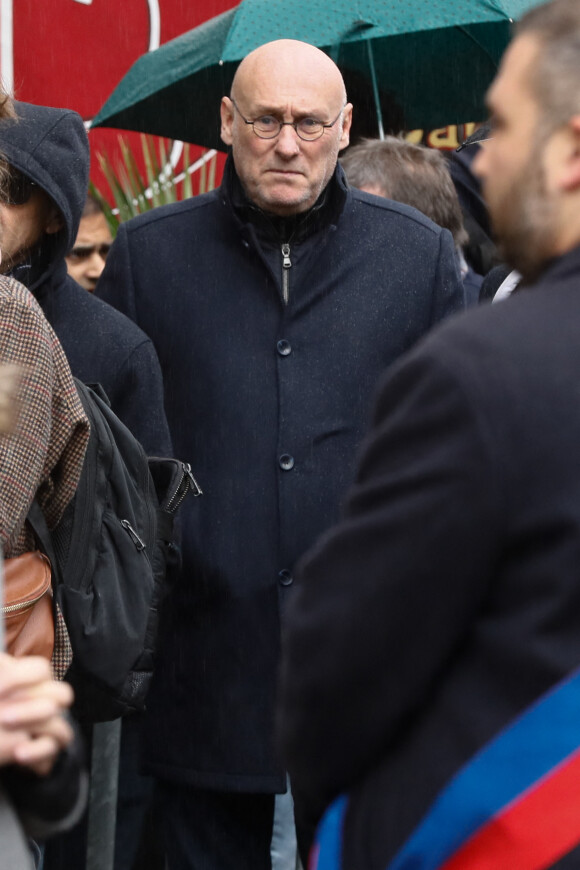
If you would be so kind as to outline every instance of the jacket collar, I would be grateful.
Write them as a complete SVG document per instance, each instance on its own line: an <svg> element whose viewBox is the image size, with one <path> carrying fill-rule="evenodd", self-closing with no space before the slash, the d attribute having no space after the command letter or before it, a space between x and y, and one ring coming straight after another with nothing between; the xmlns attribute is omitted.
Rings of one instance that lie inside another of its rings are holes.
<svg viewBox="0 0 580 870"><path fill-rule="evenodd" d="M319 231L336 225L350 195L347 183L342 169L338 163L328 184L315 204L307 212L284 219L279 218L264 211L253 204L246 194L236 171L231 153L227 158L220 190L220 195L224 204L229 205L237 221L242 225L251 224L259 237L272 241L283 242L289 241L300 242Z"/></svg>
<svg viewBox="0 0 580 870"><path fill-rule="evenodd" d="M577 277L580 272L580 245L573 248L560 256L553 259L548 262L538 279L529 286L533 286L565 279L573 275Z"/></svg>

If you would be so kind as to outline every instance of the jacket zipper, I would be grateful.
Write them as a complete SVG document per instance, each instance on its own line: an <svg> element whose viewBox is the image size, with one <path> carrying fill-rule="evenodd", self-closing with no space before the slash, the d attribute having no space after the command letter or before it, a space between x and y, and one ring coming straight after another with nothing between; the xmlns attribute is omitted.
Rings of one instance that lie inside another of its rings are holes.
<svg viewBox="0 0 580 870"><path fill-rule="evenodd" d="M292 265L290 258L290 243L285 243L281 245L282 258L283 258L282 264L283 268L282 275L282 288L284 305L287 305L289 300L289 271Z"/></svg>

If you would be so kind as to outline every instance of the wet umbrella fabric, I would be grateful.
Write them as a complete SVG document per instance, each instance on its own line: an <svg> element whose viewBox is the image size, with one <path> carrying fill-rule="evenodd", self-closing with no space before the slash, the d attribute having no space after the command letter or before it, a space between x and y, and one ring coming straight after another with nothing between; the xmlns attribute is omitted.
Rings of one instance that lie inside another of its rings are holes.
<svg viewBox="0 0 580 870"><path fill-rule="evenodd" d="M145 131L210 147L224 148L219 136L219 100L229 89L237 64L250 50L273 39L292 38L306 41L324 48L344 72L348 87L349 77L366 80L370 100L378 103L373 93L373 76L381 95L378 105L397 110L397 126L427 128L485 118L484 93L494 75L502 53L509 40L511 20L518 18L528 9L538 4L538 0L360 0L335 0L331 6L326 0L242 0L241 4L141 57L131 68L95 118L94 125Z"/></svg>

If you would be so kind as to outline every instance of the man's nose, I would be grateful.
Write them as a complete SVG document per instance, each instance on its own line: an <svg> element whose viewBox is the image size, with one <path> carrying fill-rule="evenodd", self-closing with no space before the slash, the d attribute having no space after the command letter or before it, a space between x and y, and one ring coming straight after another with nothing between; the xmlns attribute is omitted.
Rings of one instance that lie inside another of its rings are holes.
<svg viewBox="0 0 580 870"><path fill-rule="evenodd" d="M105 265L105 260L98 251L94 251L91 255L87 264L86 274L94 278L100 277Z"/></svg>
<svg viewBox="0 0 580 870"><path fill-rule="evenodd" d="M292 157L299 153L300 149L300 140L294 127L289 124L282 125L282 127L276 141L276 151L282 155L288 157Z"/></svg>

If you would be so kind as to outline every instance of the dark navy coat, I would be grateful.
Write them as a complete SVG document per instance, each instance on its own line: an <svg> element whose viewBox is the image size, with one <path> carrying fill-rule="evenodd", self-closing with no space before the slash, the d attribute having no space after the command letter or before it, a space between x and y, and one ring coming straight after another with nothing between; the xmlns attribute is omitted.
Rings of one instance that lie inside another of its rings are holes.
<svg viewBox="0 0 580 870"><path fill-rule="evenodd" d="M205 497L187 503L183 515L183 571L172 597L150 709L149 766L159 777L221 790L264 791L284 790L285 781L272 739L280 638L280 613L292 588L295 561L337 517L341 495L353 477L355 454L367 426L374 384L385 368L442 317L463 308L463 292L456 269L452 238L413 209L348 189L339 169L318 206L291 231L288 303L283 302L281 241L266 218L246 203L230 161L221 189L141 216L121 226L96 292L129 315L153 340L163 369L166 408L175 452L194 466Z"/></svg>

